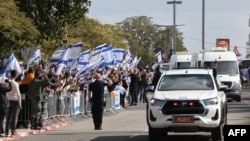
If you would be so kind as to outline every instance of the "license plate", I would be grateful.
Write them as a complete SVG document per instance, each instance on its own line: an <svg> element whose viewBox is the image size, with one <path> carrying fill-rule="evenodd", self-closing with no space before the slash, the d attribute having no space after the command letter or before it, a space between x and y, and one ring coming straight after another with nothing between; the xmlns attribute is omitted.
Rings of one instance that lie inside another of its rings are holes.
<svg viewBox="0 0 250 141"><path fill-rule="evenodd" d="M194 121L194 117L192 116L175 116L177 117L173 117L173 121L171 122L178 123L193 123Z"/></svg>

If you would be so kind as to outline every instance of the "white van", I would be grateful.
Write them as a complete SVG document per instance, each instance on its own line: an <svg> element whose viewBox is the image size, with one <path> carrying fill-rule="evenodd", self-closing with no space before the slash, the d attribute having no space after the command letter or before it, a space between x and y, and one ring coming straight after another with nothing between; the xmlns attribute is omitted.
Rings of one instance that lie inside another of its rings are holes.
<svg viewBox="0 0 250 141"><path fill-rule="evenodd" d="M202 55L204 54L200 53L194 53L192 54L191 63L191 67L200 68L201 67L202 59Z"/></svg>
<svg viewBox="0 0 250 141"><path fill-rule="evenodd" d="M191 66L192 54L191 54L187 52L176 52L176 54L172 55L170 59L170 69L177 68L190 68Z"/></svg>
<svg viewBox="0 0 250 141"><path fill-rule="evenodd" d="M212 67L216 62L217 64L217 78L220 82L221 83L228 86L229 89L228 90L226 93L228 98L230 98L234 99L239 102L241 101L241 91L242 87L241 84L239 67L236 54L232 51L227 51L226 49L220 48L214 48L214 49L207 51L203 51L203 59L202 63L203 67L208 68L212 68Z"/></svg>

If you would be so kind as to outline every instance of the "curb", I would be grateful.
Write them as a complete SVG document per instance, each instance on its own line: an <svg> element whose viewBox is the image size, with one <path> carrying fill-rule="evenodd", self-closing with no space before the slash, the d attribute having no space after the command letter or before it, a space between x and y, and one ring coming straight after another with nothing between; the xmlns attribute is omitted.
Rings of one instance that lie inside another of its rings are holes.
<svg viewBox="0 0 250 141"><path fill-rule="evenodd" d="M43 129L38 130L26 129L17 129L17 131L18 135L16 136L0 137L0 141L9 141L23 138L24 137L31 135L39 134L45 132L53 130L55 130L58 128L70 125L74 123L76 123L83 120L88 120L91 116L91 114L87 115L81 114L72 116L67 116L59 117L61 116L51 117L43 120L43 125L44 125ZM115 115L124 110L125 109L120 109L118 110L114 109L104 110L104 116L106 113L106 116L111 116Z"/></svg>

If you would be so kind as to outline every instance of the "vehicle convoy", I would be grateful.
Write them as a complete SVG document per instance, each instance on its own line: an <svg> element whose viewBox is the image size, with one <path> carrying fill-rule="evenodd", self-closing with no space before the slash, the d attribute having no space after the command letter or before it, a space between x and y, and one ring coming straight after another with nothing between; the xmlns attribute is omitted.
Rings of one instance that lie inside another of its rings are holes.
<svg viewBox="0 0 250 141"><path fill-rule="evenodd" d="M239 67L238 64L238 60L236 55L235 52L231 51L227 51L226 49L217 47L211 50L205 51L203 53L203 58L202 63L203 67L208 68L212 68L212 67L216 62L217 66L217 78L221 84L222 83L228 86L229 89L226 92L227 98L230 98L239 102L241 101L241 92L242 88L241 84Z"/></svg>
<svg viewBox="0 0 250 141"><path fill-rule="evenodd" d="M170 59L169 65L169 69L178 68L186 68L191 66L191 64L192 54L191 54L188 52L176 52L176 54L172 55Z"/></svg>
<svg viewBox="0 0 250 141"><path fill-rule="evenodd" d="M167 136L169 132L211 132L211 138L214 140L221 140L223 137L223 127L227 122L227 103L226 96L223 90L224 90L228 87L224 85L220 85L214 81L217 81L213 76L213 69L190 69L176 69L170 70L163 72L159 81L156 87L151 86L147 87L146 92L147 97L149 102L148 101L146 109L147 111L147 122L149 131L149 140L152 141L158 140L160 137Z"/></svg>

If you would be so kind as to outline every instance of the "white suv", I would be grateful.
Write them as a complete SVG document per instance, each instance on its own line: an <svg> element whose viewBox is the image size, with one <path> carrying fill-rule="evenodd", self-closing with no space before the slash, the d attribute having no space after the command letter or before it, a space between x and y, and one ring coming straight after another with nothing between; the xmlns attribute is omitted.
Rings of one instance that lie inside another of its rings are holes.
<svg viewBox="0 0 250 141"><path fill-rule="evenodd" d="M147 122L149 130L149 140L154 141L158 138L162 136L167 136L167 132L197 132L204 131L211 132L211 136L213 140L221 140L223 137L223 127L227 122L227 105L226 96L223 90L227 89L227 86L220 86L216 83L211 69L176 69L163 72L161 77L155 89L151 86L146 89L147 93L148 102L147 107Z"/></svg>

